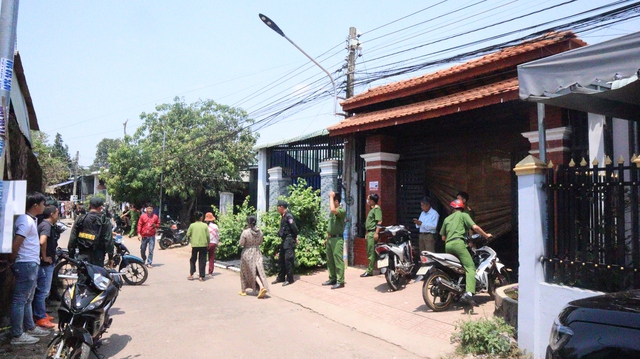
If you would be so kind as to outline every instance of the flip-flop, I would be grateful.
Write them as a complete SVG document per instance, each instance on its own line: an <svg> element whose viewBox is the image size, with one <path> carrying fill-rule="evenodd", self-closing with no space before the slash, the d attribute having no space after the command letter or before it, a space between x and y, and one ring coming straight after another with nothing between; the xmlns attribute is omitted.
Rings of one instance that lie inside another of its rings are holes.
<svg viewBox="0 0 640 359"><path fill-rule="evenodd" d="M242 292L237 293L241 296L246 296L247 294L246 293L241 291Z"/></svg>
<svg viewBox="0 0 640 359"><path fill-rule="evenodd" d="M204 278L202 277L200 277L199 280L200 282L204 282Z"/></svg>
<svg viewBox="0 0 640 359"><path fill-rule="evenodd" d="M190 280L194 280L195 278L192 276L190 276L186 279Z"/></svg>
<svg viewBox="0 0 640 359"><path fill-rule="evenodd" d="M265 288L261 288L257 297L259 299L260 299L264 298L267 293L267 290Z"/></svg>

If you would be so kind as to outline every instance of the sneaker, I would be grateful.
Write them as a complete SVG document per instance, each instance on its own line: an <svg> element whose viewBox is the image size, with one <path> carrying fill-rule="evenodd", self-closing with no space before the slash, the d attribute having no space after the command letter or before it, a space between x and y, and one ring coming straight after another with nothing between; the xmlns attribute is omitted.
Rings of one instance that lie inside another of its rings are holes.
<svg viewBox="0 0 640 359"><path fill-rule="evenodd" d="M28 334L24 331L20 336L12 338L10 343L12 344L10 345L20 345L33 344L37 343L41 339L32 336Z"/></svg>
<svg viewBox="0 0 640 359"><path fill-rule="evenodd" d="M37 337L41 337L49 335L51 332L48 330L40 327L36 325L35 327L27 331L27 333L31 336Z"/></svg>
<svg viewBox="0 0 640 359"><path fill-rule="evenodd" d="M478 305L473 299L473 294L469 292L466 292L460 299L461 302L466 303L472 306L478 306Z"/></svg>
<svg viewBox="0 0 640 359"><path fill-rule="evenodd" d="M56 325L50 322L50 320L46 318L44 318L39 320L38 320L35 322L36 326L46 329L51 329L56 327Z"/></svg>

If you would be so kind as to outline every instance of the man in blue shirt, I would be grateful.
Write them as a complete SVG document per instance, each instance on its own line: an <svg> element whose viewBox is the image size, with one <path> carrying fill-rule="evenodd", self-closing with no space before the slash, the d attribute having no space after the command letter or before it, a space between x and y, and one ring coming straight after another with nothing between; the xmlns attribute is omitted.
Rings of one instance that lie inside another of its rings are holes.
<svg viewBox="0 0 640 359"><path fill-rule="evenodd" d="M421 200L421 207L422 211L418 219L413 220L416 226L419 230L419 239L418 243L420 252L426 251L435 252L435 242L439 217L439 213L431 207L431 203L430 198L426 197ZM422 280L422 276L418 276L415 281L418 282Z"/></svg>

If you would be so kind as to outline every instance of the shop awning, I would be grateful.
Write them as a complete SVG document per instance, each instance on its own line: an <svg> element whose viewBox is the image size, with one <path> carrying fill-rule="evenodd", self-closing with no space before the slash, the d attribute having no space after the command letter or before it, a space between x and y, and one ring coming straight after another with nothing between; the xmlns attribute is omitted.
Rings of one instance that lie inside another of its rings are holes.
<svg viewBox="0 0 640 359"><path fill-rule="evenodd" d="M637 79L640 68L640 31L632 34L597 44L584 47L523 64L518 66L519 93L520 99L613 117L639 120L640 116L640 83Z"/></svg>

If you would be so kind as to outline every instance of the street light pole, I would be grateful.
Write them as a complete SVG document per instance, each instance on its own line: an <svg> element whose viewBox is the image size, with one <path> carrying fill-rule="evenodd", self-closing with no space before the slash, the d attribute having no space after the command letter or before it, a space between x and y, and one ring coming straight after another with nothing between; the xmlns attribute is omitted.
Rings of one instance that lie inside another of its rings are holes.
<svg viewBox="0 0 640 359"><path fill-rule="evenodd" d="M334 92L334 116L339 115L345 115L337 113L337 90L334 79L329 72L325 69L315 60L284 34L284 33L270 18L263 14L259 14L260 19L270 28L277 33L283 37L288 41L294 46L308 58L321 69L325 72L330 79L333 86Z"/></svg>

